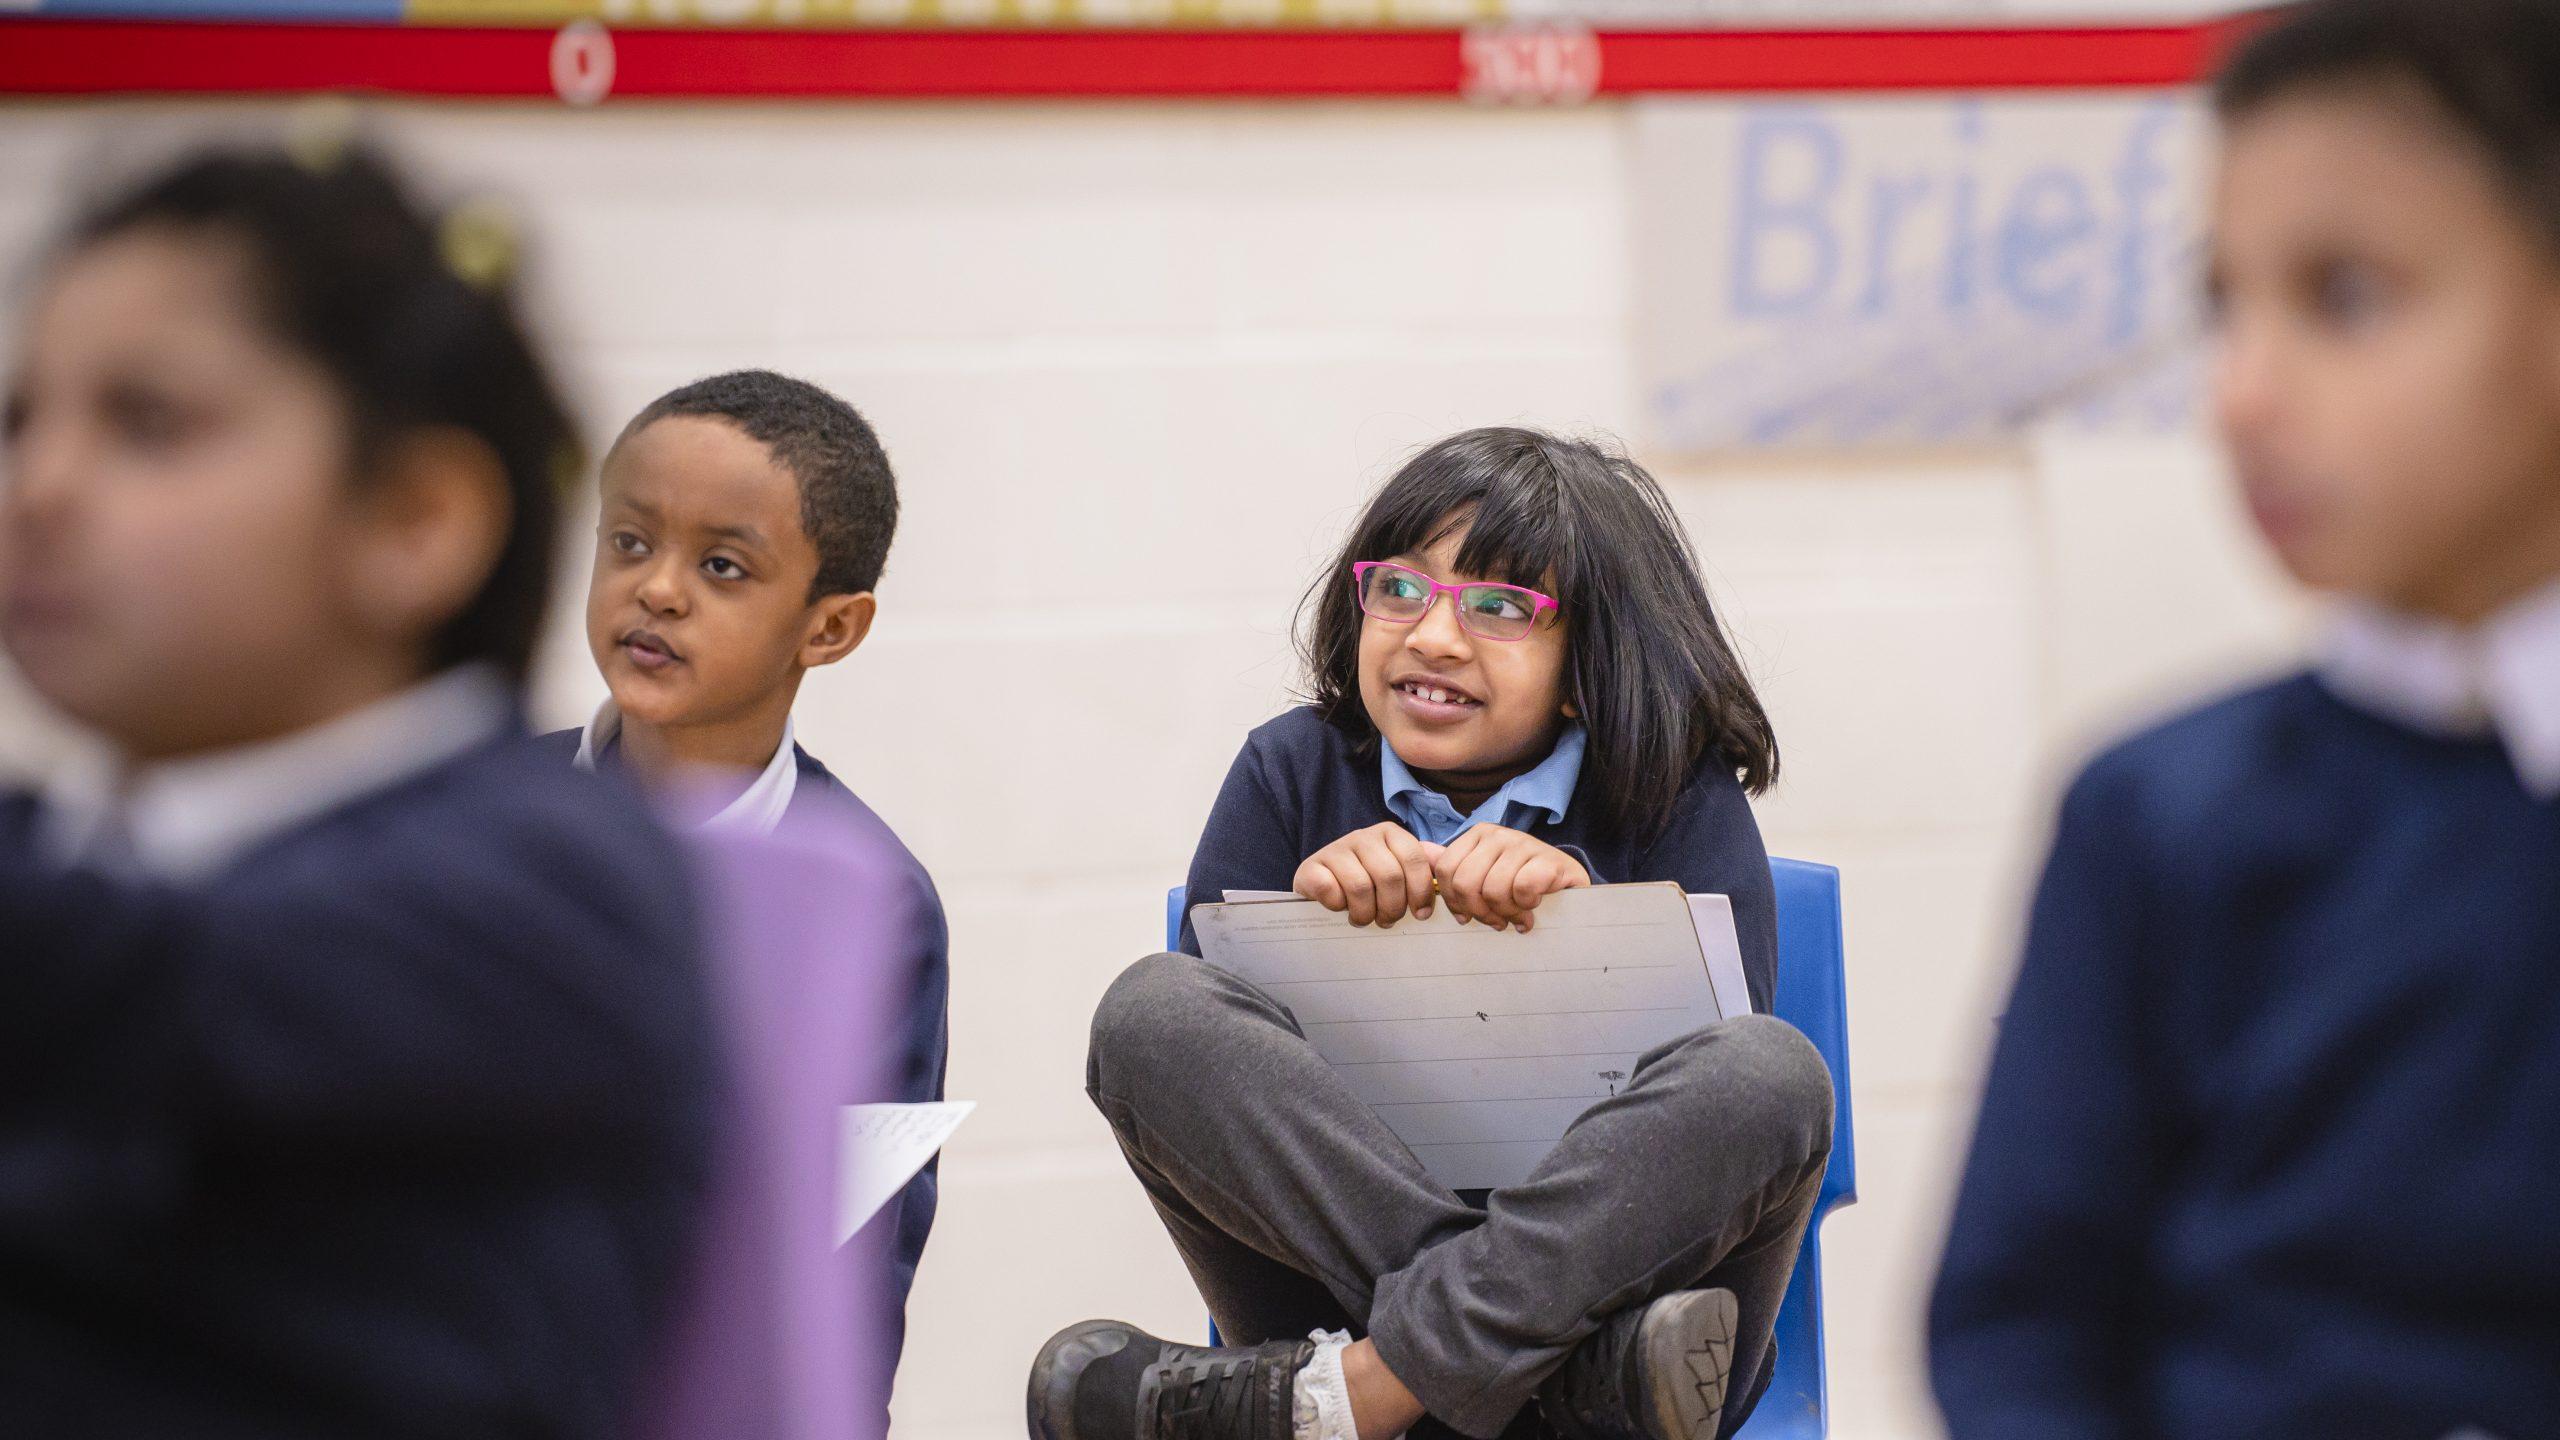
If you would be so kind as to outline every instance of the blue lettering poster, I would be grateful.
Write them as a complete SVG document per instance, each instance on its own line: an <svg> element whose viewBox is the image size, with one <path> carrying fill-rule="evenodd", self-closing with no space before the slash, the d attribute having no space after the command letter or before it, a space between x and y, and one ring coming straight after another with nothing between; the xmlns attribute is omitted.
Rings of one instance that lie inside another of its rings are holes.
<svg viewBox="0 0 2560 1440"><path fill-rule="evenodd" d="M1635 332L1651 442L1668 451L1959 443L1996 439L2056 415L2096 426L2156 429L2184 424L2196 406L2200 190L2209 116L2191 93L2098 96L1640 102L1636 109L1632 184Z"/></svg>

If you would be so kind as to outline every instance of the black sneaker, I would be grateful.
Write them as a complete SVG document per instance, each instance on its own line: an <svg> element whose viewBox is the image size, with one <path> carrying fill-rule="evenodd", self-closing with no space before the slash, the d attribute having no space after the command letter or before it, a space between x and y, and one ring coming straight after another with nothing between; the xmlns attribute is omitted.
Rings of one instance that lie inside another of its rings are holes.
<svg viewBox="0 0 2560 1440"><path fill-rule="evenodd" d="M1171 1343L1115 1321L1089 1321L1060 1332L1043 1347L1031 1370L1026 1403L1031 1440L1292 1440L1294 1378L1315 1354L1312 1342L1276 1342L1249 1348L1212 1348Z"/></svg>
<svg viewBox="0 0 2560 1440"><path fill-rule="evenodd" d="M1726 1289L1681 1291L1615 1315L1578 1347L1539 1390L1539 1403L1550 1423L1568 1440L1713 1440L1722 1419L1738 1319L1737 1298Z"/></svg>

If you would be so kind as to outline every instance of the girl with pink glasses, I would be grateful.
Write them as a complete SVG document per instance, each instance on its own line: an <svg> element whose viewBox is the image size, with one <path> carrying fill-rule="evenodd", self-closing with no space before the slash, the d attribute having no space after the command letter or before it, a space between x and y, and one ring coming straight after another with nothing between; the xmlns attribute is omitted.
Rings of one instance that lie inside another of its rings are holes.
<svg viewBox="0 0 2560 1440"><path fill-rule="evenodd" d="M1778 771L1772 729L1709 604L1694 555L1660 486L1624 456L1533 430L1467 431L1424 449L1385 485L1306 600L1301 636L1311 701L1253 731L1223 786L1188 874L1190 894L1293 889L1360 925L1389 926L1444 904L1463 921L1525 931L1554 891L1604 882L1667 881L1732 898L1755 1014L1708 1027L1645 1056L1619 1093L1583 1114L1525 1184L1478 1194L1445 1189L1310 1046L1286 1008L1203 961L1187 925L1180 952L1141 960L1115 982L1094 1019L1087 1083L1210 1305L1226 1347L1172 1344L1115 1321L1086 1322L1055 1336L1033 1367L1028 1405L1034 1440L1385 1440L1398 1434L1704 1440L1736 1430L1769 1380L1772 1326L1829 1151L1829 1076L1811 1044L1766 1014L1775 983L1775 915L1768 861L1747 801Z"/></svg>

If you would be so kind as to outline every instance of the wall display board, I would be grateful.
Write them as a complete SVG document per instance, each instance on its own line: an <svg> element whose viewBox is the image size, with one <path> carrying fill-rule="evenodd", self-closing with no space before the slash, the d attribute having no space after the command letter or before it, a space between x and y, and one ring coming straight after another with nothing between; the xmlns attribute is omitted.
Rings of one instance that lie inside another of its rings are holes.
<svg viewBox="0 0 2560 1440"><path fill-rule="evenodd" d="M2200 99L2184 91L2142 95L1642 102L1635 117L1630 229L1635 242L1636 348L1652 445L1668 451L1967 442L2004 436L2029 420L2058 415L2109 428L2173 429L2193 417L2197 387L2197 267L2208 120Z"/></svg>

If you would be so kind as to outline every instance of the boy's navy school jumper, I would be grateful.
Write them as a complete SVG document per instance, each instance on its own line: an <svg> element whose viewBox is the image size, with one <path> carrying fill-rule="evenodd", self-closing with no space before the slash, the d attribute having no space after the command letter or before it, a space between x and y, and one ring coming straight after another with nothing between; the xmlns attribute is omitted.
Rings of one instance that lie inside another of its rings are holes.
<svg viewBox="0 0 2560 1440"><path fill-rule="evenodd" d="M2214 704L2125 742L2091 763L2063 801L1931 1311L1933 1380L1955 1440L2182 1439L2560 1437L2560 795L2524 783L2558 757L2533 739L2560 733L2560 642L2467 681L2404 646L2361 672L2387 695L2441 673L2446 734L2395 721L2341 699L2340 676L2297 675ZM2505 737L2461 718L2501 712Z"/></svg>
<svg viewBox="0 0 2560 1440"><path fill-rule="evenodd" d="M894 1094L883 1098L909 1103L941 1101L945 1095L949 990L946 923L938 894L926 870L885 822L795 739L787 727L784 742L795 776L785 805L791 810L822 804L835 822L852 824L865 844L890 860L916 890L919 924L888 962L908 978ZM938 1155L904 1186L891 1213L895 1231L886 1250L890 1288L883 1340L887 1361L893 1366L903 1342L905 1305L938 1207ZM594 724L544 735L541 744L558 759L611 754L618 725L609 701ZM752 807L759 797L751 794L740 802ZM760 776L757 790L769 788Z"/></svg>

